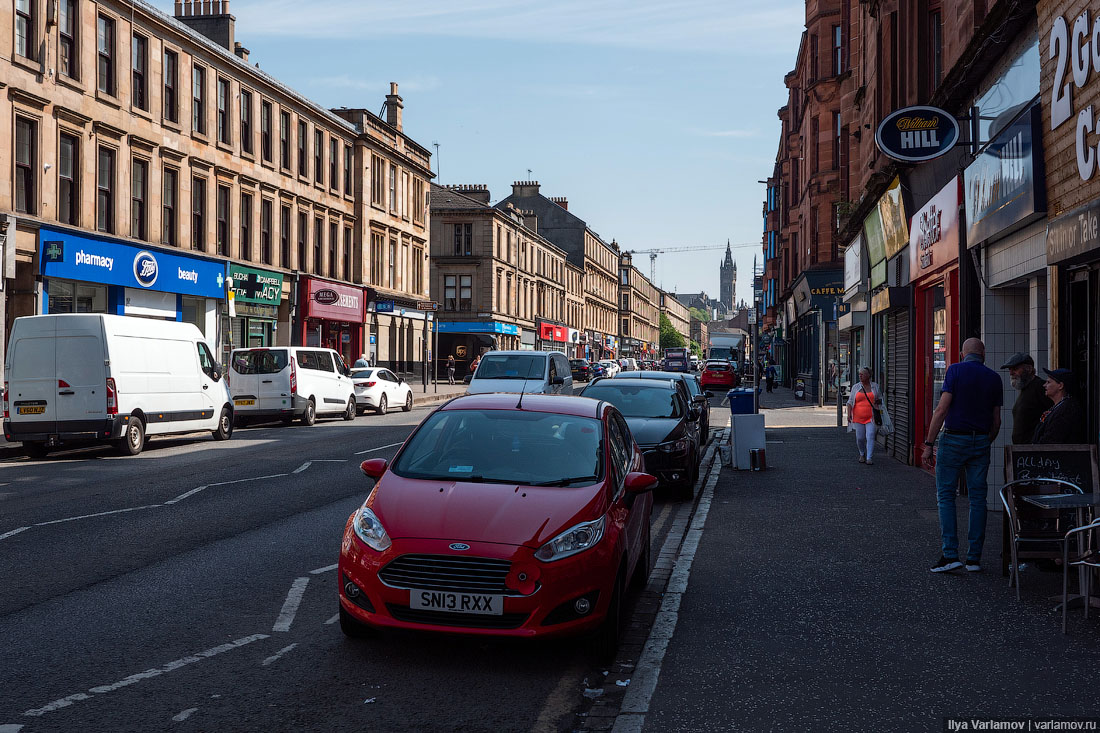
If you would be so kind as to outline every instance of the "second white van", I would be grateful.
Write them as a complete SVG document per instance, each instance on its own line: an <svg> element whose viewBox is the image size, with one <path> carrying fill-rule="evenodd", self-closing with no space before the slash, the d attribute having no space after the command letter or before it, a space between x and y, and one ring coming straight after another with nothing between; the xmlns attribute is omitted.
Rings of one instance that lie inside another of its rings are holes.
<svg viewBox="0 0 1100 733"><path fill-rule="evenodd" d="M304 425L313 425L319 415L341 416L346 420L354 420L357 413L354 383L340 354L334 350L316 347L270 347L232 350L230 359L229 374L230 390L239 424L262 419L280 419L287 424L298 418Z"/></svg>
<svg viewBox="0 0 1100 733"><path fill-rule="evenodd" d="M564 354L559 352L517 351L490 351L483 355L467 389L467 394L476 394L500 392L573 395L573 383L570 365Z"/></svg>

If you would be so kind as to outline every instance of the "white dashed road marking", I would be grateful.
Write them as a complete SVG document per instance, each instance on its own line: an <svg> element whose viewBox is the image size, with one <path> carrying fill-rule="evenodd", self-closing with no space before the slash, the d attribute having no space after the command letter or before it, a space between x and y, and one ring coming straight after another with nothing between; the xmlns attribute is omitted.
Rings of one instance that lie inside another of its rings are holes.
<svg viewBox="0 0 1100 733"><path fill-rule="evenodd" d="M374 448L361 451L355 453L352 455L359 455L381 451L390 448L396 447L402 445L402 442L396 443Z"/></svg>
<svg viewBox="0 0 1100 733"><path fill-rule="evenodd" d="M25 726L16 724L0 724L0 733L17 733Z"/></svg>
<svg viewBox="0 0 1100 733"><path fill-rule="evenodd" d="M31 527L21 527L14 530L1 534L0 535L0 540L2 540L20 533L30 528ZM1 730L0 733L4 733Z"/></svg>
<svg viewBox="0 0 1100 733"><path fill-rule="evenodd" d="M185 720L198 710L198 708L190 708L180 712L171 719L175 722L181 722Z"/></svg>
<svg viewBox="0 0 1100 733"><path fill-rule="evenodd" d="M277 652L273 655L263 660L262 666L268 666L277 660L297 646L297 643L292 643Z"/></svg>
<svg viewBox="0 0 1100 733"><path fill-rule="evenodd" d="M322 574L334 570L338 567L338 564L334 564L327 566L309 571L311 575L315 575Z"/></svg>
<svg viewBox="0 0 1100 733"><path fill-rule="evenodd" d="M298 474L304 471L310 467L312 461L307 461L293 471L292 474Z"/></svg>
<svg viewBox="0 0 1100 733"><path fill-rule="evenodd" d="M298 577L293 583L289 591L281 611L272 629L273 632L285 632L289 631L309 581L309 577Z"/></svg>
<svg viewBox="0 0 1100 733"><path fill-rule="evenodd" d="M339 618L339 614L336 614L329 619L324 622L325 625L330 625L336 622ZM0 731L0 733L2 733L2 731Z"/></svg>

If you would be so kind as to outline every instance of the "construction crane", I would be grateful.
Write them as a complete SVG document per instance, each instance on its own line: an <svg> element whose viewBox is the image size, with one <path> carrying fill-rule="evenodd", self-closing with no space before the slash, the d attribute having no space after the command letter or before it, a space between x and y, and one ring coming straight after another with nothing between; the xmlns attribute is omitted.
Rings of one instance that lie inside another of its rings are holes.
<svg viewBox="0 0 1100 733"><path fill-rule="evenodd" d="M697 251L718 250L724 249L728 246L732 249L746 248L749 247L759 248L762 246L761 242L755 242L751 243L741 243L734 245L727 243L727 245L711 245L680 247L667 247L639 250L628 250L632 254L648 254L650 259L650 281L655 283L655 270L657 255L665 253Z"/></svg>

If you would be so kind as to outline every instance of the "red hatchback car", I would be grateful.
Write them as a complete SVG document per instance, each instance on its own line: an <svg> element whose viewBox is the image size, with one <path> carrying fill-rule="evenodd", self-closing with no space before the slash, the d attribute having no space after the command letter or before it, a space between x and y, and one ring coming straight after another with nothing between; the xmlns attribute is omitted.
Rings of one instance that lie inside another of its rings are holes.
<svg viewBox="0 0 1100 733"><path fill-rule="evenodd" d="M623 597L630 581L644 584L650 571L650 518L656 479L643 472L643 458L621 414L607 402L570 396L484 394L456 398L430 414L406 441L390 465L380 458L363 462L362 471L378 481L363 505L350 517L345 528L339 562L340 626L348 636L361 636L373 628L397 628L479 635L545 637L595 631L598 654L613 655L623 629Z"/></svg>
<svg viewBox="0 0 1100 733"><path fill-rule="evenodd" d="M722 388L731 389L738 386L740 379L729 362L716 360L707 362L701 375L700 382L702 389L706 391L712 388Z"/></svg>

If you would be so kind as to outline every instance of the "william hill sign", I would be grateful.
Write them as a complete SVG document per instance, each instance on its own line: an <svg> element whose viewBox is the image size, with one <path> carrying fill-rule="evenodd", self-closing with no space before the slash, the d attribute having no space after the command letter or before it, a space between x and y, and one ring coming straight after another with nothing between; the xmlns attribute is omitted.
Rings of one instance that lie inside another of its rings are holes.
<svg viewBox="0 0 1100 733"><path fill-rule="evenodd" d="M919 162L933 159L951 150L959 139L959 126L954 116L939 108L924 106L914 106L897 110L882 120L876 132L876 144L885 155L896 160L908 162Z"/></svg>

